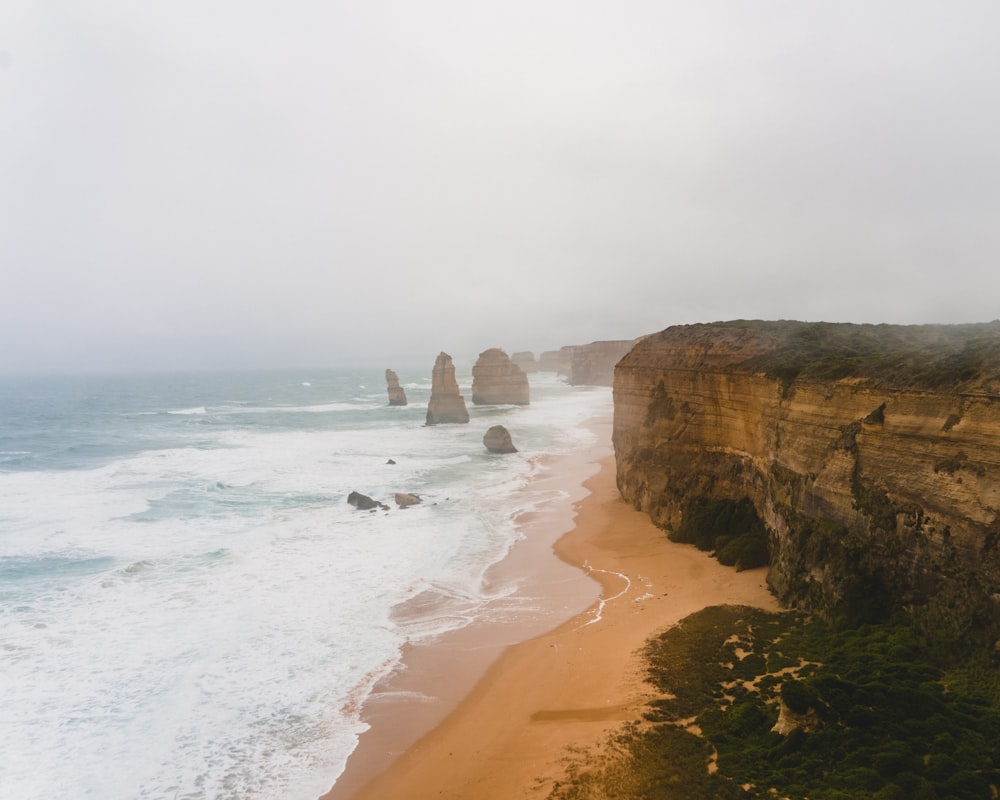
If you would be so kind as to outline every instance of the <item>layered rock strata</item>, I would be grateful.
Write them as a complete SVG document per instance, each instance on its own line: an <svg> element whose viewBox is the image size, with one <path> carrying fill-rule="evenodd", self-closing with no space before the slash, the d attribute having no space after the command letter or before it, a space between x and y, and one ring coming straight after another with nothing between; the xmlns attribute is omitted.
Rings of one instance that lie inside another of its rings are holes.
<svg viewBox="0 0 1000 800"><path fill-rule="evenodd" d="M506 352L498 348L490 348L480 354L472 370L472 402L476 405L512 404L527 405L530 401L530 392L528 378L518 365L511 361Z"/></svg>
<svg viewBox="0 0 1000 800"><path fill-rule="evenodd" d="M451 356L442 351L437 358L432 372L432 388L426 416L426 425L453 423L468 423L470 418L464 399L461 395L455 375L455 369Z"/></svg>
<svg viewBox="0 0 1000 800"><path fill-rule="evenodd" d="M504 454L514 453L518 451L512 442L512 438L508 430L502 425L496 425L489 428L483 438L483 443L486 449L493 453Z"/></svg>
<svg viewBox="0 0 1000 800"><path fill-rule="evenodd" d="M741 322L673 327L640 341L617 365L614 384L614 443L620 494L668 531L676 530L695 506L704 501L750 499L768 529L770 552L769 585L782 602L838 614L867 606L869 611L905 607L934 635L950 630L956 640L986 640L1000 631L1000 323L966 326L874 326Z"/></svg>
<svg viewBox="0 0 1000 800"><path fill-rule="evenodd" d="M407 406L407 398L404 390L400 385L397 374L392 369L386 369L385 374L387 385L388 400L390 406Z"/></svg>

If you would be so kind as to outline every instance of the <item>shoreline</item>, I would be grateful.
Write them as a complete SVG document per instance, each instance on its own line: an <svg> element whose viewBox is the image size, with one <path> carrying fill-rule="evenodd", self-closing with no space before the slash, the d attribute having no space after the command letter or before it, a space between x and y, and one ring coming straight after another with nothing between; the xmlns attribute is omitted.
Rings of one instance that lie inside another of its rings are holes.
<svg viewBox="0 0 1000 800"><path fill-rule="evenodd" d="M587 586L599 585L599 596L558 624L517 641L480 643L474 653L489 655L478 663L478 677L468 674L465 652L434 645L423 649L439 653L435 671L415 670L412 678L436 676L438 683L462 687L421 732L410 729L409 744L378 759L362 757L348 767L324 800L374 800L386 797L507 799L514 796L543 800L564 775L568 755L597 751L610 731L641 716L642 707L655 695L644 679L644 665L638 653L648 639L697 610L715 604L745 604L775 610L779 607L765 585L766 568L738 573L691 546L673 543L644 515L624 503L617 492L609 420L598 422L604 451L599 470L584 481L567 528L551 547L546 562L555 562L551 552ZM370 743L380 739L383 751L389 729L407 726L401 705L379 720L374 704ZM367 744L363 738L354 754Z"/></svg>
<svg viewBox="0 0 1000 800"><path fill-rule="evenodd" d="M370 728L362 734L341 775L320 800L348 800L438 725L462 702L506 648L551 630L597 603L600 587L589 575L553 554L557 541L573 529L580 502L590 493L585 483L600 471L603 461L611 455L611 414L591 419L586 426L596 434L596 442L584 450L563 456L543 457L541 474L531 477L521 492L558 492L564 496L532 511L520 513L514 520L522 535L503 558L486 571L483 584L487 590L515 584L517 588L512 597L515 610L502 609L467 626L406 647L399 665L377 683L371 695L363 703L361 717ZM404 603L396 612L403 620L409 611Z"/></svg>

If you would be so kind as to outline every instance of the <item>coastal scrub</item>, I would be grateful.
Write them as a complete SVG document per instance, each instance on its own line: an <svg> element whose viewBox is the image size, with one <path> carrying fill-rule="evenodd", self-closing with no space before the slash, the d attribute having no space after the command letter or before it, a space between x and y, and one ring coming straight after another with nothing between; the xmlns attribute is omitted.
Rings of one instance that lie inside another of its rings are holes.
<svg viewBox="0 0 1000 800"><path fill-rule="evenodd" d="M790 800L978 799L995 798L1000 782L1000 710L997 705L998 670L987 656L956 666L938 663L904 617L876 625L840 628L795 612L773 613L743 606L715 606L696 613L649 642L645 650L649 681L662 695L650 705L643 722L624 727L601 756L572 763L568 776L550 793L550 800L734 798L786 797Z"/></svg>

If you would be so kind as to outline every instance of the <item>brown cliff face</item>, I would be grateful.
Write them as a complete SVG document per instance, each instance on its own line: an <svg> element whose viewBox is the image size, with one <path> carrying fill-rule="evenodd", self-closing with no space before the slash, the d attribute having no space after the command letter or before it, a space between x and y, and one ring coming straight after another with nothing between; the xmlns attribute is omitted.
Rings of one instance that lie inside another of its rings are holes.
<svg viewBox="0 0 1000 800"><path fill-rule="evenodd" d="M957 326L873 326L742 322L675 327L641 340L617 366L614 387L614 442L621 495L667 530L675 530L699 501L750 499L768 529L771 555L768 582L780 601L836 614L865 603L907 607L932 632L950 631L957 640L997 635L1000 625L1000 324Z"/></svg>
<svg viewBox="0 0 1000 800"><path fill-rule="evenodd" d="M390 406L407 406L407 400L404 389L400 385L397 374L392 369L386 369L385 374L387 385L388 401Z"/></svg>
<svg viewBox="0 0 1000 800"><path fill-rule="evenodd" d="M490 348L480 354L472 370L472 402L477 405L509 404L526 405L530 403L530 391L527 377L520 367L513 363L504 351L498 348Z"/></svg>
<svg viewBox="0 0 1000 800"><path fill-rule="evenodd" d="M437 358L432 372L432 388L426 416L426 425L450 423L468 423L470 418L464 399L460 393L451 356L442 351Z"/></svg>
<svg viewBox="0 0 1000 800"><path fill-rule="evenodd" d="M635 345L635 340L618 340L614 341L598 341L585 345L573 346L563 349L568 357L568 382L572 385L590 385L609 386L613 385L615 364Z"/></svg>

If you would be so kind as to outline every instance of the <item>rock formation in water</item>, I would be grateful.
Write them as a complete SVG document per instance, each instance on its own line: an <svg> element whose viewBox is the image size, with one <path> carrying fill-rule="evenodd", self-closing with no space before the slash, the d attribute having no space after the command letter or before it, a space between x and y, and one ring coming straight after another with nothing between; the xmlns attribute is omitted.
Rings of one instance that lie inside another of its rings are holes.
<svg viewBox="0 0 1000 800"><path fill-rule="evenodd" d="M388 506L368 496L355 491L351 491L347 499L348 503L359 510L370 510L379 509L388 510Z"/></svg>
<svg viewBox="0 0 1000 800"><path fill-rule="evenodd" d="M409 493L394 493L394 500L398 506L402 508L422 503L422 499L417 495Z"/></svg>
<svg viewBox="0 0 1000 800"><path fill-rule="evenodd" d="M666 530L676 532L714 501L750 502L765 526L770 561L768 583L780 601L834 615L884 613L894 606L907 609L931 636L949 632L957 642L993 640L1000 627L1000 322L952 327L740 322L674 327L641 340L617 365L614 386L614 444L621 495Z"/></svg>
<svg viewBox="0 0 1000 800"><path fill-rule="evenodd" d="M567 351L569 363L567 374L569 384L574 385L588 385L613 386L615 364L635 345L635 340L615 340L613 341L599 341L588 344L563 348L561 352Z"/></svg>
<svg viewBox="0 0 1000 800"><path fill-rule="evenodd" d="M432 372L432 388L426 416L426 425L450 423L468 423L470 418L464 399L461 395L455 375L455 370L451 356L442 351L437 358Z"/></svg>
<svg viewBox="0 0 1000 800"><path fill-rule="evenodd" d="M534 354L530 351L520 351L514 353L510 356L510 360L519 367L526 374L534 373L538 371L538 363L535 358Z"/></svg>
<svg viewBox="0 0 1000 800"><path fill-rule="evenodd" d="M506 404L527 405L530 401L530 391L527 377L520 367L513 363L504 351L498 348L490 348L480 354L472 371L472 402L476 405L487 405Z"/></svg>
<svg viewBox="0 0 1000 800"><path fill-rule="evenodd" d="M407 400L404 389L400 386L397 374L392 369L386 369L385 374L387 385L388 398L390 406L407 406Z"/></svg>
<svg viewBox="0 0 1000 800"><path fill-rule="evenodd" d="M538 371L549 372L558 372L559 368L559 351L544 351L539 355L538 362Z"/></svg>
<svg viewBox="0 0 1000 800"><path fill-rule="evenodd" d="M517 452L509 432L503 425L496 425L489 428L483 438L483 443L487 450L494 453L505 454Z"/></svg>

